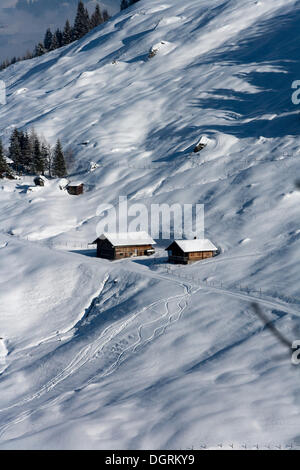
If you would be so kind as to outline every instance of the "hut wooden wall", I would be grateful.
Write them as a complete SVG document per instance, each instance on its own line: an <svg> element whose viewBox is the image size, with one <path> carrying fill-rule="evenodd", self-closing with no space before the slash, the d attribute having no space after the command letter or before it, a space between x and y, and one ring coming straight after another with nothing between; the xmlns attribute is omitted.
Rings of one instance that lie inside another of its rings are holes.
<svg viewBox="0 0 300 470"><path fill-rule="evenodd" d="M84 190L84 186L82 185L78 185L80 186L69 186L68 185L67 190L70 195L78 195L83 194Z"/></svg>
<svg viewBox="0 0 300 470"><path fill-rule="evenodd" d="M112 260L115 258L115 250L111 243L107 240L98 240L97 243L97 257Z"/></svg>
<svg viewBox="0 0 300 470"><path fill-rule="evenodd" d="M214 252L210 251L212 252L197 252L189 253L186 255L190 261L194 261L211 258L214 256Z"/></svg>
<svg viewBox="0 0 300 470"><path fill-rule="evenodd" d="M97 243L97 257L102 258L113 260L121 259L130 257L135 256L144 256L146 251L152 249L152 245L123 246L117 247L113 247L111 243L107 240L99 240Z"/></svg>
<svg viewBox="0 0 300 470"><path fill-rule="evenodd" d="M144 256L146 251L150 249L152 249L152 245L140 245L136 246L129 246L115 247L115 259L120 259L128 257L137 256Z"/></svg>
<svg viewBox="0 0 300 470"><path fill-rule="evenodd" d="M173 247L172 245L169 255L169 262L177 264L187 264L193 262L199 261L200 260L212 258L214 256L214 252L213 251L207 252L198 252L184 253L180 248L175 245Z"/></svg>

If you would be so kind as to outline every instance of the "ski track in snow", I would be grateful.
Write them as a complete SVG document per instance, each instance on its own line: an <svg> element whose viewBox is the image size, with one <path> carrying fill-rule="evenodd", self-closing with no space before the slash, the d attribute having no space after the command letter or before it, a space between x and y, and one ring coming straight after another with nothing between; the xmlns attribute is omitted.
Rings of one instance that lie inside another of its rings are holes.
<svg viewBox="0 0 300 470"><path fill-rule="evenodd" d="M16 403L0 410L0 413L16 408L20 407L40 398L54 389L60 383L64 381L83 367L90 361L96 360L101 354L104 348L108 345L135 320L139 317L140 314L159 306L163 304L165 308L165 312L160 318L143 324L138 327L138 341L130 345L119 354L114 362L110 365L100 374L98 374L87 382L84 387L100 379L115 372L124 360L127 352L136 353L138 348L143 348L158 336L164 333L167 327L180 320L181 317L188 304L187 300L191 295L189 286L188 288L184 282L176 282L186 290L184 294L174 296L154 302L140 311L130 316L127 320L123 321L118 325L109 325L97 339L80 350L69 364L62 371L49 381L35 393ZM39 404L37 409L30 410L23 412L11 421L0 428L0 437L3 437L6 431L12 426L18 424L26 419L45 406ZM159 326L155 326L151 335L147 338L142 338L142 330L150 326L162 322ZM177 312L170 308L171 302L176 302ZM57 398L49 402L47 406L51 406L56 402ZM180 305L184 302L183 306Z"/></svg>
<svg viewBox="0 0 300 470"><path fill-rule="evenodd" d="M146 346L158 336L164 334L165 330L175 322L180 320L188 304L189 297L201 290L218 293L222 295L229 296L249 302L256 302L263 306L281 311L285 313L299 317L300 311L277 301L272 301L257 297L220 288L203 285L197 285L191 280L183 280L172 273L168 276L150 273L152 277L174 282L185 289L185 293L156 301L134 314L118 325L109 325L97 339L80 350L69 364L58 374L35 393L20 401L8 407L1 409L0 413L17 408L39 399L44 395L52 391L59 384L77 372L89 362L97 360L101 355L105 347L116 340L114 339L135 321L140 314L164 304L165 312L160 318L142 324L137 328L138 334L138 340L121 351L109 366L102 372L95 375L82 386L77 387L77 391L114 373L128 357L127 353L135 353ZM51 407L72 390L65 390L62 394L41 404L38 403L37 408L31 409L18 414L17 417L0 427L0 438L4 437L6 432L12 427L22 422L40 410ZM203 365L214 358L223 351L241 344L254 335L263 331L261 326L238 339L232 344L226 344L217 352L203 360ZM153 329L151 336L143 337L142 332L151 325ZM178 310L169 307L174 301ZM193 293L191 287L195 288ZM158 326L154 325L161 322Z"/></svg>

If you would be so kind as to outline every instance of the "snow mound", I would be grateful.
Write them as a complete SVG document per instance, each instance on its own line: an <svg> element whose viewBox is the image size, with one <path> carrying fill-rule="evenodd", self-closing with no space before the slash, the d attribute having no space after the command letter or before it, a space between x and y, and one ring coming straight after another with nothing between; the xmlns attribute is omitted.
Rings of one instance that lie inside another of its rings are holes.
<svg viewBox="0 0 300 470"><path fill-rule="evenodd" d="M170 17L164 17L161 21L160 19L159 25L162 26L166 26L175 24L184 20L186 18L179 16L172 16Z"/></svg>
<svg viewBox="0 0 300 470"><path fill-rule="evenodd" d="M63 178L59 179L59 180L57 184L59 188L59 189L63 190L66 189L70 181L66 178Z"/></svg>
<svg viewBox="0 0 300 470"><path fill-rule="evenodd" d="M98 164L95 162L90 162L90 167L89 171L92 172L94 172L98 167L99 169L99 164Z"/></svg>
<svg viewBox="0 0 300 470"><path fill-rule="evenodd" d="M17 91L13 94L17 95L21 95L27 92L28 90L28 88L23 88L16 90Z"/></svg>
<svg viewBox="0 0 300 470"><path fill-rule="evenodd" d="M166 55L173 50L176 46L176 45L171 43L167 41L160 41L160 42L154 45L150 48L149 54L149 58L152 58L158 54L161 55Z"/></svg>

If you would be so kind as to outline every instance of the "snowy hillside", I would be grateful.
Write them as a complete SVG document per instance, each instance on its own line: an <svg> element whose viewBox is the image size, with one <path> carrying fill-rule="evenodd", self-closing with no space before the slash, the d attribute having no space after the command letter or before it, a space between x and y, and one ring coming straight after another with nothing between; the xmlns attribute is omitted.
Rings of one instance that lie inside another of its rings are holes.
<svg viewBox="0 0 300 470"><path fill-rule="evenodd" d="M254 298L281 331L294 340L299 323L300 241L299 209L300 193L293 184L300 171L299 109L291 103L292 81L299 79L300 3L293 0L171 0L142 0L77 42L39 58L14 65L0 74L7 85L7 105L0 107L0 133L6 145L12 128L34 129L54 144L57 138L76 151L76 164L71 179L84 181L87 191L77 198L59 190L57 180L33 191L28 190L33 181L28 176L18 181L0 180L0 291L2 311L0 322L0 448L185 448L223 445L250 446L299 445L298 367L291 365L290 358L280 361L281 348L252 312L251 303ZM87 244L96 238L99 204L117 204L119 196L148 205L156 203L205 204L205 234L221 250L218 257L185 267L167 266L164 249L168 241L158 241L156 258L110 262L97 259ZM199 154L193 154L193 148L202 136L208 144Z"/></svg>

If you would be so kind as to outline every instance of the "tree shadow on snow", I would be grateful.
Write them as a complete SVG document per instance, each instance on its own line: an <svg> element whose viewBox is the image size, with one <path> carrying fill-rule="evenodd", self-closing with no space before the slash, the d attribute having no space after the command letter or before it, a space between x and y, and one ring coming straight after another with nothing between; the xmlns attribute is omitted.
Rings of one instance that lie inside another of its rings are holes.
<svg viewBox="0 0 300 470"><path fill-rule="evenodd" d="M251 85L260 89L257 93L238 92L228 89L222 89L212 90L210 98L197 99L192 102L192 107L221 110L229 113L231 119L226 125L214 125L215 130L243 138L263 136L269 138L300 134L300 118L296 113L286 116L282 114L297 111L297 107L291 101L293 91L291 87L294 80L300 79L300 56L299 52L300 38L299 24L300 20L300 8L293 9L293 15L280 15L264 22L257 26L250 29L249 38L240 42L237 48L233 50L228 49L217 52L206 59L205 63L223 62L227 65L255 65L259 66L268 65L282 69L282 72L253 72L241 74L240 78L245 80ZM271 120L266 118L240 124L241 120L253 119L267 114L274 116ZM234 122L235 113L239 116L238 121ZM194 63L191 68L199 66L199 63Z"/></svg>
<svg viewBox="0 0 300 470"><path fill-rule="evenodd" d="M257 138L261 137L272 138L300 135L300 109L292 103L292 82L300 79L300 55L299 51L300 39L300 2L289 15L278 15L249 28L246 40L242 39L232 46L232 40L214 52L198 58L184 70L187 77L198 72L200 66L218 64L228 66L240 66L245 65L245 73L241 73L237 76L258 90L253 93L238 91L225 87L211 90L205 98L196 98L187 105L199 109L199 114L203 110L216 110L216 116L222 111L222 120L218 123L196 126L192 124L187 127L180 127L175 119L165 127L152 129L145 141L145 150L154 152L159 156L156 161L169 161L187 157L192 151L197 141L202 134L212 134L219 132L233 135L239 138ZM201 18L196 30L202 27L204 23L211 19L211 15L206 18ZM269 72L257 70L267 65L277 69ZM252 71L246 72L247 66L252 66ZM170 150L166 156L165 152L166 144Z"/></svg>

